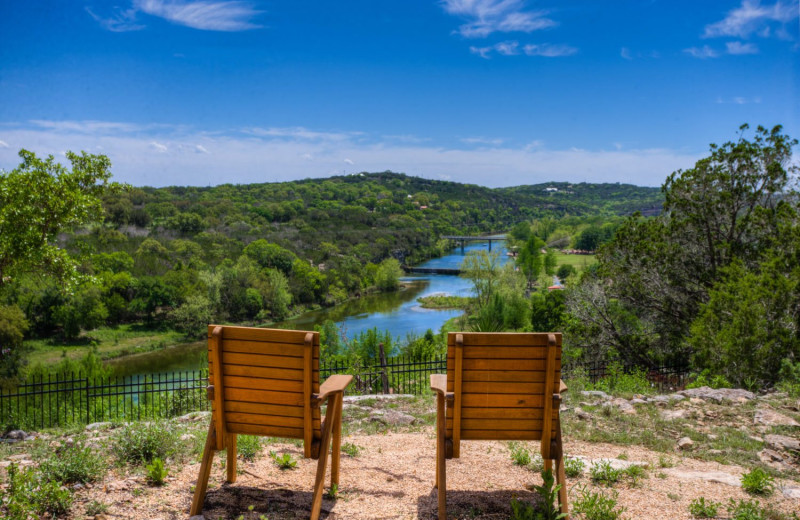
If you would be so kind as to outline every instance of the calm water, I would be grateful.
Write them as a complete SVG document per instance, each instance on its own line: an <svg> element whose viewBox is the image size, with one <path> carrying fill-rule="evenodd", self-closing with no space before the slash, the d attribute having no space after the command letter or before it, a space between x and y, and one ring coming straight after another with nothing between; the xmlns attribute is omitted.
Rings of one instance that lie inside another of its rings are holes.
<svg viewBox="0 0 800 520"><path fill-rule="evenodd" d="M327 320L333 320L349 339L366 330L377 327L381 331L388 330L394 337L404 341L408 334L422 335L429 328L436 332L448 320L461 314L460 310L441 310L423 309L416 298L437 294L463 296L470 296L473 286L467 279L451 275L412 275L401 279L403 289L390 293L371 294L342 304L332 308L309 312L281 323L281 327L309 330ZM125 375L197 369L206 365L206 341L170 347L164 350L127 357L111 363L119 374ZM467 246L462 254L461 248L454 249L450 254L424 262L418 267L439 268L459 268L467 252L488 249L488 244L479 242ZM506 250L503 243L493 242L492 251L499 251L503 262L507 262Z"/></svg>

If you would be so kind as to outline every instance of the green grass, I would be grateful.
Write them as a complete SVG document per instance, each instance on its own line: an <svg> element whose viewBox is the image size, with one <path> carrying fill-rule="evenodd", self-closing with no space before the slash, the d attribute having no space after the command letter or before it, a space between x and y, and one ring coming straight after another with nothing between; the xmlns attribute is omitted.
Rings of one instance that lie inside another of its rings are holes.
<svg viewBox="0 0 800 520"><path fill-rule="evenodd" d="M422 308L431 309L466 309L474 300L474 298L448 295L431 295L433 296L422 297L417 299Z"/></svg>
<svg viewBox="0 0 800 520"><path fill-rule="evenodd" d="M571 265L580 271L597 262L595 255L569 255L558 252L556 253L557 265Z"/></svg>
<svg viewBox="0 0 800 520"><path fill-rule="evenodd" d="M64 351L67 357L77 360L83 357L96 345L97 353L101 359L110 359L138 353L159 350L172 345L186 342L184 336L180 332L168 330L149 329L140 324L124 324L117 327L103 327L90 331L86 331L74 340L65 341L59 338L33 339L24 341L25 346L31 349L26 358L30 365L41 364L45 366L55 365L61 361Z"/></svg>

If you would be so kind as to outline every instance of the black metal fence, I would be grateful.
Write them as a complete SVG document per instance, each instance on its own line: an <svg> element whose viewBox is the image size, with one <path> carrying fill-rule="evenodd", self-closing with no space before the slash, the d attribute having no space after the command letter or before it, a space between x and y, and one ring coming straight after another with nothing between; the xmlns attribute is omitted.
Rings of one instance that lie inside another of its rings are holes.
<svg viewBox="0 0 800 520"><path fill-rule="evenodd" d="M208 375L207 369L136 376L91 378L80 374L54 375L36 377L10 388L0 387L0 429L11 426L26 429L35 429L74 424L84 424L103 421L120 421L175 417L189 412L209 409L205 391ZM384 364L361 366L339 362L323 363L319 369L322 381L333 374L352 374L355 380L347 392L363 394L379 393L420 394L428 391L430 374L446 372L446 360L442 355L425 359L400 357L388 358ZM581 378L590 383L619 380L632 372L638 372L637 382L646 379L651 388L661 393L683 389L690 371L685 366L666 366L653 369L640 369L615 365L583 363L567 363L562 370L562 379Z"/></svg>

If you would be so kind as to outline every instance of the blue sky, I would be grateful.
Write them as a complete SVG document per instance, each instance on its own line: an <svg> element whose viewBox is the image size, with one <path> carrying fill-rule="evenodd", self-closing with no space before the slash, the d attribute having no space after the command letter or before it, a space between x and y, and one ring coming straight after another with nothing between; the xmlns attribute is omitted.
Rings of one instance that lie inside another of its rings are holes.
<svg viewBox="0 0 800 520"><path fill-rule="evenodd" d="M707 152L708 143L735 139L740 124L784 125L788 134L800 138L800 36L797 0L571 0L461 0L349 1L35 0L0 4L0 169L15 168L20 147L59 157L67 150L107 154L112 160L115 179L137 185L203 185L278 181L364 171L398 171L429 178L503 186L552 181L623 182L656 186L673 170L689 167Z"/></svg>

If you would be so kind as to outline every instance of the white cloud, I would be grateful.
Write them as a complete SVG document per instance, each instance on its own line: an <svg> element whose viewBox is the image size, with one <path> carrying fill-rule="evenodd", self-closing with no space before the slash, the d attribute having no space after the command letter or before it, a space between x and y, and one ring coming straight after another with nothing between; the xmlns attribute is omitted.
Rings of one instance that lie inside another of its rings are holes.
<svg viewBox="0 0 800 520"><path fill-rule="evenodd" d="M755 44L751 43L745 43L738 41L726 42L727 52L732 55L758 54L758 48Z"/></svg>
<svg viewBox="0 0 800 520"><path fill-rule="evenodd" d="M743 0L741 6L730 11L724 19L706 26L703 37L722 37L720 36L746 38L755 33L765 37L770 35L773 24L784 25L798 17L798 5L796 1L788 3L779 1L771 5L761 5L760 0Z"/></svg>
<svg viewBox="0 0 800 520"><path fill-rule="evenodd" d="M353 165L355 164L354 161L348 158L346 158L345 157L344 162L349 165Z"/></svg>
<svg viewBox="0 0 800 520"><path fill-rule="evenodd" d="M523 47L524 53L529 56L558 57L569 56L577 53L578 49L568 45L543 43L545 44L528 44Z"/></svg>
<svg viewBox="0 0 800 520"><path fill-rule="evenodd" d="M694 47L688 48L683 51L687 53L696 58L702 59L715 58L719 56L719 53L705 44L702 48Z"/></svg>
<svg viewBox="0 0 800 520"><path fill-rule="evenodd" d="M577 182L626 182L641 185L657 186L674 170L691 166L703 153L692 154L665 149L625 149L621 150L551 149L538 142L516 147L505 144L459 148L430 143L404 143L372 137L359 132L346 132L347 138L342 140L292 138L283 136L259 136L239 131L226 134L182 128L169 132L160 129L151 132L121 133L98 126L95 132L60 130L25 123L2 125L0 139L8 143L25 143L25 147L41 155L56 154L63 150L101 150L112 159L114 180L140 186L197 185L232 183L272 182L327 176L331 171L341 175L343 157L349 159L363 171L397 171L433 179L451 176L454 181L493 186L507 186L550 181L556 179ZM19 158L14 150L0 147L0 168L11 170L19 164ZM197 142L215 153L211 154L196 153ZM128 123L113 123L106 127L115 128Z"/></svg>
<svg viewBox="0 0 800 520"><path fill-rule="evenodd" d="M624 59L628 60L632 60L633 58L630 51L631 50L626 47L622 47L620 52L620 56Z"/></svg>
<svg viewBox="0 0 800 520"><path fill-rule="evenodd" d="M209 154L210 152L203 146L198 144L195 147L196 152L205 154Z"/></svg>
<svg viewBox="0 0 800 520"><path fill-rule="evenodd" d="M503 144L503 139L497 138L473 137L459 139L460 141L466 144L488 145L493 146L499 146Z"/></svg>
<svg viewBox="0 0 800 520"><path fill-rule="evenodd" d="M263 12L255 9L250 2L239 0L133 0L133 6L124 10L116 6L114 13L105 17L98 15L87 6L86 12L108 31L120 32L144 29L145 25L138 22L139 14L141 13L165 19L176 24L201 30L233 32L259 28L262 26L253 22L254 18Z"/></svg>
<svg viewBox="0 0 800 520"><path fill-rule="evenodd" d="M547 11L525 11L523 0L443 0L442 5L447 13L467 19L467 23L460 26L457 32L467 38L485 37L495 32L523 32L528 33L557 25L555 21L546 17Z"/></svg>
<svg viewBox="0 0 800 520"><path fill-rule="evenodd" d="M312 131L302 127L290 127L286 128L274 127L269 128L252 127L243 130L244 132L263 137L273 137L297 139L311 140L340 141L348 139L358 135L358 133L330 132L324 132Z"/></svg>
<svg viewBox="0 0 800 520"><path fill-rule="evenodd" d="M480 47L470 46L470 51L471 53L480 55L482 58L489 59L491 52L494 50L494 46L484 47Z"/></svg>
<svg viewBox="0 0 800 520"><path fill-rule="evenodd" d="M519 43L516 41L508 41L499 43L494 46L495 50L500 54L505 56L509 56L518 54L518 49Z"/></svg>
<svg viewBox="0 0 800 520"><path fill-rule="evenodd" d="M4 141L0 140L0 148L9 148L9 145Z"/></svg>

